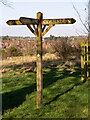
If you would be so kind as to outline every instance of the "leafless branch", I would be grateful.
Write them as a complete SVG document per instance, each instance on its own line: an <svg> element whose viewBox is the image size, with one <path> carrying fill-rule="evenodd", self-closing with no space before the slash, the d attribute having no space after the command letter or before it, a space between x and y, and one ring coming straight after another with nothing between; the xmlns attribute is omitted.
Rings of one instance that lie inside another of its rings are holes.
<svg viewBox="0 0 90 120"><path fill-rule="evenodd" d="M12 6L12 2L10 2L6 0L0 0L1 3L7 7L14 8Z"/></svg>
<svg viewBox="0 0 90 120"><path fill-rule="evenodd" d="M81 18L80 14L76 8L72 2L72 4L74 9L78 15L79 18L81 22L87 31L89 32L89 30L86 25Z"/></svg>
<svg viewBox="0 0 90 120"><path fill-rule="evenodd" d="M87 35L88 33L81 28L81 30L76 29L78 28L73 27L76 33L76 34L80 36L81 33Z"/></svg>

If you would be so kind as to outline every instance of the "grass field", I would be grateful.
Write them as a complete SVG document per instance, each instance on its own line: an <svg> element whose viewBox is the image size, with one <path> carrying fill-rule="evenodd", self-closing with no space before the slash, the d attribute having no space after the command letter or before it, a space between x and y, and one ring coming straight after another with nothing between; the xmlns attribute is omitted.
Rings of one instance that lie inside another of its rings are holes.
<svg viewBox="0 0 90 120"><path fill-rule="evenodd" d="M36 108L36 68L35 59L33 60L32 61L29 57L25 63L25 61L21 62L19 57L18 59L16 60L20 62L17 62L14 61L11 65L8 59L8 61L5 65L5 61L3 61L3 65L2 84L2 94L3 102L2 106L3 110L3 114L2 117L5 118L87 118L88 116L88 82L83 83L80 81L81 77L81 75L80 64L65 64L60 61L60 59L58 59L53 56L52 60L49 56L45 57L43 61L43 104L41 108L39 109Z"/></svg>

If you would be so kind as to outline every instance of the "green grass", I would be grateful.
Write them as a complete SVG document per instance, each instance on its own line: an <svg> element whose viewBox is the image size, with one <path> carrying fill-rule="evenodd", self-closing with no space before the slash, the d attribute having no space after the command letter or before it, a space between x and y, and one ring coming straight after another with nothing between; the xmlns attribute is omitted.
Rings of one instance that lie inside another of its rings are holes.
<svg viewBox="0 0 90 120"><path fill-rule="evenodd" d="M2 104L3 109L3 113L2 117L5 118L87 118L88 116L88 82L82 83L80 79L81 79L80 70L80 65L72 67L74 68L72 69L70 69L70 67L66 65L60 66L62 65L50 65L50 62L46 69L45 67L43 70L43 104L41 108L39 109L36 108L36 73L34 72L29 72L23 73L23 69L22 71L20 66L20 69L18 66L18 72L16 72L16 69L12 69L11 71L7 71L7 72L3 74L2 83L3 83L2 86L3 86L2 90L3 106Z"/></svg>

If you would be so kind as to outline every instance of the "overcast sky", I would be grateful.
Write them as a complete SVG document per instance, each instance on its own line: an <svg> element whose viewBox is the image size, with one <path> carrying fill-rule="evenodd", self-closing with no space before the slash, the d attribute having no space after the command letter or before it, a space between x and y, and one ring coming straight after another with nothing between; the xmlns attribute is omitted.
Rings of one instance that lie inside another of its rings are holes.
<svg viewBox="0 0 90 120"><path fill-rule="evenodd" d="M18 26L20 25L14 26L10 26L6 24L6 21L15 19L19 19L21 17L25 17L36 18L36 13L38 12L42 12L43 14L43 18L49 19L60 18L72 18L76 19L76 23L75 24L63 25L56 25L49 30L49 31L44 37L51 35L51 34L57 36L71 36L80 34L81 35L85 35L83 31L85 29L82 25L79 19L77 14L73 8L72 3L75 5L81 16L83 21L86 19L87 19L87 15L85 11L85 8L87 8L87 0L83 0L83 3L82 0L78 0L78 2L74 0L68 0L68 2L67 2L64 0L64 2L56 0L56 2L54 1L51 2L50 0L46 0L42 2L39 0L39 2L37 2L34 0L32 1L34 2L30 2L27 0L20 0L16 2L14 1L10 1L13 2L12 5L13 9L10 8L5 6L0 3L0 15L1 13L0 20L0 25L2 29L2 32L0 28L0 36L2 35L19 36L27 36L34 37L34 36L29 30L26 26Z"/></svg>

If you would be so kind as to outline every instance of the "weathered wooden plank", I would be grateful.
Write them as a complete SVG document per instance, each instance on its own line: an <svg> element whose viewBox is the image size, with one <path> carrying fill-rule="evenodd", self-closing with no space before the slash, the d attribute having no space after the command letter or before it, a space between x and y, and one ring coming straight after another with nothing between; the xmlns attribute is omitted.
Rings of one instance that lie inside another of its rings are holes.
<svg viewBox="0 0 90 120"><path fill-rule="evenodd" d="M21 23L26 24L31 24L35 25L36 24L37 26L38 22L39 24L38 19L31 18L21 17L20 17L20 19L19 19Z"/></svg>
<svg viewBox="0 0 90 120"><path fill-rule="evenodd" d="M63 19L43 19L42 21L42 25L55 24L72 24L76 22L76 20L72 18L65 18Z"/></svg>
<svg viewBox="0 0 90 120"><path fill-rule="evenodd" d="M81 45L81 81L84 82L85 80L85 71L86 73L85 69L86 71L85 60L85 42L82 42Z"/></svg>
<svg viewBox="0 0 90 120"><path fill-rule="evenodd" d="M35 25L34 24L33 27L35 31L36 29Z"/></svg>
<svg viewBox="0 0 90 120"><path fill-rule="evenodd" d="M90 70L89 65L90 67L89 62L89 53L88 49L89 45L88 47L88 42L82 42L81 45L81 79L83 82L87 80L88 80L88 79L90 75L90 71L89 73Z"/></svg>
<svg viewBox="0 0 90 120"><path fill-rule="evenodd" d="M43 25L56 24L72 24L76 22L76 20L72 18L64 18L62 19L42 19L41 24ZM26 24L35 24L33 25L38 24L39 24L39 20L38 19L28 18L24 17L20 17L20 19L19 19L21 23Z"/></svg>
<svg viewBox="0 0 90 120"><path fill-rule="evenodd" d="M18 20L8 20L6 23L9 25L26 25L22 23Z"/></svg>
<svg viewBox="0 0 90 120"><path fill-rule="evenodd" d="M27 25L27 26L33 34L37 37L37 33L34 31L30 25Z"/></svg>
<svg viewBox="0 0 90 120"><path fill-rule="evenodd" d="M34 24L33 27L35 31L36 35L37 33L37 29Z"/></svg>
<svg viewBox="0 0 90 120"><path fill-rule="evenodd" d="M42 29L42 33L46 27L46 25L44 25Z"/></svg>
<svg viewBox="0 0 90 120"><path fill-rule="evenodd" d="M46 30L42 33L42 37L48 32L53 25L54 24L50 24Z"/></svg>
<svg viewBox="0 0 90 120"><path fill-rule="evenodd" d="M89 76L89 60L88 49L88 41L87 44L87 51L86 49L87 55L87 79Z"/></svg>
<svg viewBox="0 0 90 120"><path fill-rule="evenodd" d="M41 34L42 32L42 28L41 21L43 17L43 14L40 12L38 12L37 15L37 20L38 18L40 22L39 23L37 26L38 31L37 42L37 108L40 108L42 104L42 100L43 98L42 94L43 86L42 71L42 38Z"/></svg>

